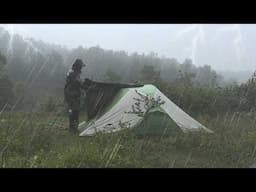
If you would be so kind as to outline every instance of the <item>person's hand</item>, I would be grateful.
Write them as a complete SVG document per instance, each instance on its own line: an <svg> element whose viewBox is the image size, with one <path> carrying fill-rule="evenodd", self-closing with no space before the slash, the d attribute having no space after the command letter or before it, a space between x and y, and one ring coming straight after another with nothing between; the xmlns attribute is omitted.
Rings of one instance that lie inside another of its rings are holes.
<svg viewBox="0 0 256 192"><path fill-rule="evenodd" d="M86 79L85 77L84 82L91 82L93 81L87 78Z"/></svg>

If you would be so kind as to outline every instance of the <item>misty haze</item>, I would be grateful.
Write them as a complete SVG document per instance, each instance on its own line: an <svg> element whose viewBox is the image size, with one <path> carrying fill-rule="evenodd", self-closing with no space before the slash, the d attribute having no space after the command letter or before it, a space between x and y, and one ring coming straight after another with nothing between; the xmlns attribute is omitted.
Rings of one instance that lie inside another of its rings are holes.
<svg viewBox="0 0 256 192"><path fill-rule="evenodd" d="M256 113L256 54L256 25L252 24L0 24L0 167L154 167L256 167L255 149L256 141L255 117Z"/></svg>

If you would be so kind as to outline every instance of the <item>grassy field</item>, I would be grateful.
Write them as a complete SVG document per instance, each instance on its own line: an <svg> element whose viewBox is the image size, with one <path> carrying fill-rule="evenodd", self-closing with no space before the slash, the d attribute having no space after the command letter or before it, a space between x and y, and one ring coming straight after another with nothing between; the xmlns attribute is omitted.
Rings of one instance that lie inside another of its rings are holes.
<svg viewBox="0 0 256 192"><path fill-rule="evenodd" d="M0 115L0 167L7 168L22 168L26 167L37 168L61 168L65 167L72 168L103 168L107 167L142 168L185 168L196 167L203 168L207 167L211 168L220 167L248 167L256 162L256 136L255 121L254 117L246 116L242 116L238 114L225 114L215 118L214 119L206 116L197 117L196 119L214 131L214 134L198 133L182 133L178 132L167 136L163 135L154 136L150 135L138 135L133 130L128 130L112 134L98 134L92 137L80 137L74 134L70 134L66 129L68 124L67 119L63 114L45 113L35 113L31 114L25 113L5 113Z"/></svg>

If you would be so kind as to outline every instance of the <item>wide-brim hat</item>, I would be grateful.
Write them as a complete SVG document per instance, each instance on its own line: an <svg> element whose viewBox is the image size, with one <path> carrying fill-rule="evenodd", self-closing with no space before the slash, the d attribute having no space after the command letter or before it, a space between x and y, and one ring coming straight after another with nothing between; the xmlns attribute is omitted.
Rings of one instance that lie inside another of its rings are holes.
<svg viewBox="0 0 256 192"><path fill-rule="evenodd" d="M73 68L80 67L84 67L87 65L80 59L76 59L72 67Z"/></svg>

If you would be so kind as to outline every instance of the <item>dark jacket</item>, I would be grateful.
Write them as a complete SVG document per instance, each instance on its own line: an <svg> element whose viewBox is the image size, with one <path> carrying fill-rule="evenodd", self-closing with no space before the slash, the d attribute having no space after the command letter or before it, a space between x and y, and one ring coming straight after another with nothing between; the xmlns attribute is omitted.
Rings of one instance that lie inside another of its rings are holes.
<svg viewBox="0 0 256 192"><path fill-rule="evenodd" d="M80 100L82 84L79 73L76 73L72 70L68 72L66 78L66 82L64 90L65 101L72 107L73 107L77 108L80 104Z"/></svg>

